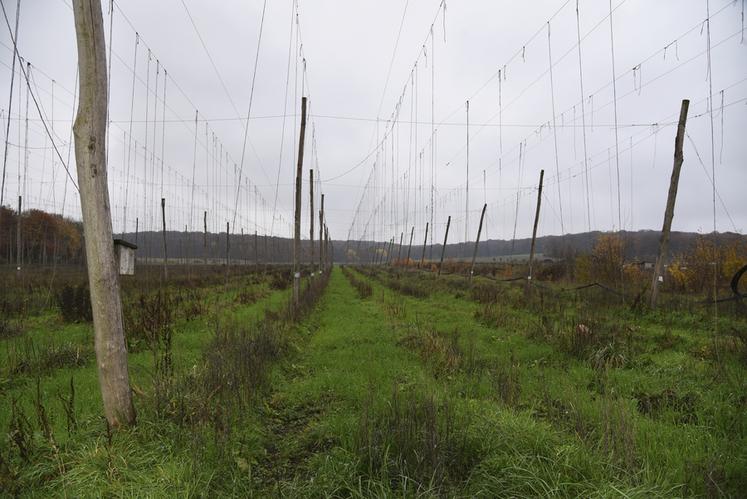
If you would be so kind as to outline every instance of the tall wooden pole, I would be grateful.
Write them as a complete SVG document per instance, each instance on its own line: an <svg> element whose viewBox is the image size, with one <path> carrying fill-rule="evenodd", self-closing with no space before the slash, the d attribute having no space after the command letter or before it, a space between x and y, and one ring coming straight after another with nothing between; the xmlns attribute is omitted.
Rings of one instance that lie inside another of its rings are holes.
<svg viewBox="0 0 747 499"><path fill-rule="evenodd" d="M421 268L424 262L427 240L429 225L428 221L426 224L425 233L424 243L421 256L420 262L417 268Z"/></svg>
<svg viewBox="0 0 747 499"><path fill-rule="evenodd" d="M331 270L332 264L333 251L330 246L329 233L328 228L325 223L324 233L325 241L325 262L326 260L325 266Z"/></svg>
<svg viewBox="0 0 747 499"><path fill-rule="evenodd" d="M106 146L105 140L108 109L106 54L101 3L95 1L73 0L80 77L79 106L73 128L80 197L94 328L96 358L104 411L109 426L114 428L134 424L136 417L129 380L126 343L124 337L118 268L115 258L109 197L107 181Z"/></svg>
<svg viewBox="0 0 747 499"><path fill-rule="evenodd" d="M673 169L670 181L670 185L668 195L659 247L659 251L654 270L652 285L650 304L652 308L656 307L658 298L659 286L660 281L663 280L663 267L668 251L669 239L675 204L681 168L684 160L683 151L683 145L685 134L687 117L689 106L689 100L682 100L681 109L675 141L675 148Z"/></svg>
<svg viewBox="0 0 747 499"><path fill-rule="evenodd" d="M321 194L319 217L319 264L320 272L324 272L324 260L323 239L324 217L324 202L325 198L324 194Z"/></svg>
<svg viewBox="0 0 747 499"><path fill-rule="evenodd" d="M300 272L301 234L301 200L302 178L303 159L305 135L307 98L302 96L301 118L301 122L298 157L295 182L295 202L294 225L293 262L293 300L294 306L298 306L300 297L300 290L301 276Z"/></svg>
<svg viewBox="0 0 747 499"><path fill-rule="evenodd" d="M471 282L474 272L474 268L479 245L484 218L485 212L486 212L487 204L484 204L481 215L480 220L477 236L474 247L471 265L469 278Z"/></svg>
<svg viewBox="0 0 747 499"><path fill-rule="evenodd" d="M438 271L438 275L440 276L441 275L442 267L444 259L448 236L449 232L451 217L449 216L447 220L447 224L446 228L445 233L440 260Z"/></svg>
<svg viewBox="0 0 747 499"><path fill-rule="evenodd" d="M531 243L529 260L528 271L527 284L530 284L533 277L533 266L535 251L537 229L540 215L544 173L544 169L542 169L540 173L535 217L533 227L532 239Z"/></svg>
<svg viewBox="0 0 747 499"><path fill-rule="evenodd" d="M408 247L406 263L406 267L409 267L411 251L411 249L414 233L414 226L412 226L411 231Z"/></svg>
<svg viewBox="0 0 747 499"><path fill-rule="evenodd" d="M161 198L162 224L162 231L163 253L163 261L162 259L163 266L163 278L165 281L168 277L167 272L167 250L166 229L165 206L165 198Z"/></svg>
<svg viewBox="0 0 747 499"><path fill-rule="evenodd" d="M204 262L207 266L208 261L207 242L207 211L204 211L203 217L204 227L203 240L204 258Z"/></svg>
<svg viewBox="0 0 747 499"><path fill-rule="evenodd" d="M314 275L315 256L314 233L314 220L315 216L314 205L314 169L309 169L310 177L310 240L311 254L310 259L311 275Z"/></svg>

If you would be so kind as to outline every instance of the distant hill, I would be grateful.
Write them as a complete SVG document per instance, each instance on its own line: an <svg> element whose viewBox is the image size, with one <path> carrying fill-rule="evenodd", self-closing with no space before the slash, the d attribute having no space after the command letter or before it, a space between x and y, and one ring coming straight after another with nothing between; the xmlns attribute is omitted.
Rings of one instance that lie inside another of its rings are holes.
<svg viewBox="0 0 747 499"><path fill-rule="evenodd" d="M223 261L226 256L226 234L182 232L166 232L169 258L208 259L212 261ZM597 238L606 232L594 231L562 236L545 236L537 238L536 252L546 257L559 258L591 252ZM654 261L658 252L660 232L646 230L633 232L624 231L620 233L625 242L625 255L627 260ZM337 240L333 242L335 261L339 263L355 263L371 261L375 253L387 247L384 242L362 241L343 241ZM482 262L503 257L524 258L530 252L531 238L514 240L491 240L479 242L478 257ZM259 235L256 239L256 253L258 261L279 263L290 262L292 257L292 240L288 238L270 237ZM229 248L231 261L245 260L253 263L255 257L255 235L232 235ZM163 235L159 232L138 233L138 257L163 258ZM685 232L671 232L669 256L689 251L700 234ZM447 244L445 259L470 259L474 248L474 242L467 243ZM715 236L720 244L730 244L737 240L747 245L747 236L733 233L720 233ZM442 244L426 245L426 259L439 259ZM310 242L305 239L302 243L303 258L306 262L310 257ZM422 244L412 246L410 258L419 259L423 248ZM125 234L124 239L135 243L135 234ZM401 258L406 258L407 246L403 245ZM395 259L400 251L396 243L393 250ZM318 240L314 249L318 259Z"/></svg>

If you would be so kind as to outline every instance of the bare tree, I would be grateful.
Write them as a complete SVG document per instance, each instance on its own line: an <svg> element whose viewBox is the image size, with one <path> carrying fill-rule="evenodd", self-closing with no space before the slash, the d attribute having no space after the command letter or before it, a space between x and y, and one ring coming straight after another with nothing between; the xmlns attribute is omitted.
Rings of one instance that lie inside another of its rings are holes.
<svg viewBox="0 0 747 499"><path fill-rule="evenodd" d="M106 55L101 4L100 0L73 0L80 80L80 100L74 127L75 149L82 213L95 337L95 347L99 379L105 415L110 426L115 427L134 424L136 418L129 379L127 352L123 330L120 284L113 245L111 215L107 181L106 146L106 127L108 109Z"/></svg>

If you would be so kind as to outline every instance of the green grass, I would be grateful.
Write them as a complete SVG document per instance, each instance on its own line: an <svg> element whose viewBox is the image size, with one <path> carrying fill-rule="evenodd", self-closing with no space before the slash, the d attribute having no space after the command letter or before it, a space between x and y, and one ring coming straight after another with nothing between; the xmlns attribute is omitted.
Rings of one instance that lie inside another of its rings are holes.
<svg viewBox="0 0 747 499"><path fill-rule="evenodd" d="M0 427L7 436L0 444L0 491L30 497L64 496L431 497L604 497L739 496L747 487L746 368L733 342L714 350L709 323L696 313L635 313L615 304L523 295L520 286L504 285L497 290L475 295L460 277L352 271L352 278L335 269L320 301L300 322L275 330L283 334L281 357L269 363L265 381L240 403L225 399L212 405L207 417L186 423L155 411L153 357L148 349L129 355L139 419L137 426L110 435L105 429L93 358L72 367L50 367L38 377L40 407L37 400L37 375L8 375L7 366L0 368ZM202 288L192 298L208 303L205 314L176 322L172 345L176 380L170 389L173 403L191 403L189 387L198 382L217 327L247 328L259 335L265 330L254 326L267 309L280 311L290 291L271 291L264 280L250 285L259 301L240 305L239 290L248 288L239 282ZM0 359L32 339L41 351L65 345L91 349L90 325L65 325L51 311L27 320L25 335L0 341ZM77 427L69 429L63 406L73 378ZM746 327L742 319L725 316L722 331ZM27 434L29 456L21 456L14 439ZM587 324L595 337L578 339L577 324ZM28 418L12 417L12 399ZM50 421L53 442L44 433L44 417ZM360 293L362 282L373 290Z"/></svg>

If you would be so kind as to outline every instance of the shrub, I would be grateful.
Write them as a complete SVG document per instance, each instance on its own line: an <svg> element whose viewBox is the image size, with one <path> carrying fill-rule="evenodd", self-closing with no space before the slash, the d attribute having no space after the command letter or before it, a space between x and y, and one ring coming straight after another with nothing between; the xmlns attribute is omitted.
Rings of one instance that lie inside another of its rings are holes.
<svg viewBox="0 0 747 499"><path fill-rule="evenodd" d="M343 267L342 269L343 273L356 290L358 295L362 300L371 296L373 291L371 285L367 281L360 279L356 278L354 274L347 268Z"/></svg>
<svg viewBox="0 0 747 499"><path fill-rule="evenodd" d="M63 320L68 323L83 322L91 322L93 319L89 288L86 284L80 284L76 285L66 284L61 289L56 296L58 305L62 314Z"/></svg>
<svg viewBox="0 0 747 499"><path fill-rule="evenodd" d="M270 363L279 357L286 347L283 322L262 321L254 327L243 326L236 322L220 323L216 328L214 338L205 353L205 368L203 381L206 394L222 396L230 394L240 403L245 401L260 387L264 384Z"/></svg>
<svg viewBox="0 0 747 499"><path fill-rule="evenodd" d="M495 285L488 283L475 283L471 290L471 296L472 300L482 304L494 303L498 300L499 294L499 289Z"/></svg>
<svg viewBox="0 0 747 499"><path fill-rule="evenodd" d="M255 303L259 300L263 298L265 294L262 290L254 287L250 287L248 288L242 288L237 294L236 298L236 302L242 305L250 305Z"/></svg>
<svg viewBox="0 0 747 499"><path fill-rule="evenodd" d="M285 290L291 285L292 281L292 276L290 271L282 270L277 270L269 274L269 280L268 284L271 289L276 290Z"/></svg>
<svg viewBox="0 0 747 499"><path fill-rule="evenodd" d="M449 400L437 402L432 395L427 396L411 391L402 396L396 387L391 399L384 407L377 410L369 398L359 421L355 444L360 464L360 473L371 478L389 482L392 490L409 488L408 482L415 482L417 488L439 488L446 484L464 480L480 458L480 452L467 436L469 421L464 414L457 412Z"/></svg>

